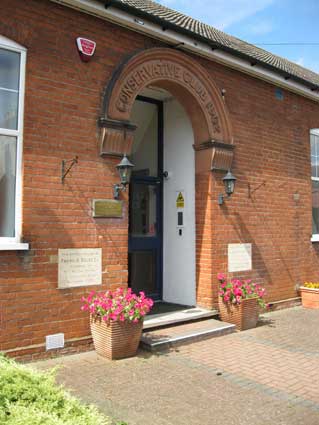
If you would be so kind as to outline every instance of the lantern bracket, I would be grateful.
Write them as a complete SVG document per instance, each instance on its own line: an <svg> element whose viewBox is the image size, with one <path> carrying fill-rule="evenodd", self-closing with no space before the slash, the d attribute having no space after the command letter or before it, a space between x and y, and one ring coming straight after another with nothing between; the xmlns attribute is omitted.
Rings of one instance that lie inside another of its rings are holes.
<svg viewBox="0 0 319 425"><path fill-rule="evenodd" d="M266 185L266 181L263 181L262 183L257 186L257 187L253 189L252 190L251 185L252 184L248 183L248 198L251 198L254 192L258 191L261 187Z"/></svg>
<svg viewBox="0 0 319 425"><path fill-rule="evenodd" d="M118 200L119 198L120 191L125 191L126 189L126 185L122 184L115 184L113 187L113 196L115 200Z"/></svg>
<svg viewBox="0 0 319 425"><path fill-rule="evenodd" d="M63 185L65 177L67 176L73 167L74 165L78 163L78 156L76 156L71 160L62 160L61 165L61 182ZM67 165L67 164L69 164L68 168Z"/></svg>

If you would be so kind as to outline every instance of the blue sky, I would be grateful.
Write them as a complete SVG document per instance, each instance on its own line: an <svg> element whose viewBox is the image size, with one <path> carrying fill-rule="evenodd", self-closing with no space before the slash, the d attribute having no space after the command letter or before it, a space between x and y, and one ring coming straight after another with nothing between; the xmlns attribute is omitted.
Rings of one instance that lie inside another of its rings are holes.
<svg viewBox="0 0 319 425"><path fill-rule="evenodd" d="M317 45L294 45L290 46L284 45L259 45L264 49L286 58L303 66L319 73L319 32L318 28L319 8L319 0L191 0L156 0L160 3L200 20L241 39L254 44L263 43L317 43Z"/></svg>

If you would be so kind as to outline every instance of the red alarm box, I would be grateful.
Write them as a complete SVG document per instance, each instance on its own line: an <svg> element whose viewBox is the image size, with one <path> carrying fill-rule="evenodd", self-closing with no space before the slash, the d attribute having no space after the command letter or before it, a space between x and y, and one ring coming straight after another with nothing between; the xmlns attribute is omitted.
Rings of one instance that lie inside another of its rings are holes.
<svg viewBox="0 0 319 425"><path fill-rule="evenodd" d="M77 45L79 53L81 58L83 62L88 62L94 54L96 46L96 43L93 41L82 37L78 37L76 40Z"/></svg>

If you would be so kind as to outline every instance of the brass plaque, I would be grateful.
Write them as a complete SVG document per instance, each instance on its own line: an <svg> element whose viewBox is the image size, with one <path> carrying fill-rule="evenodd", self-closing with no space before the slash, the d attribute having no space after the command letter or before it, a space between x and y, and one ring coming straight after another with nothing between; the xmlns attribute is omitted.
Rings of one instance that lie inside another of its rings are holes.
<svg viewBox="0 0 319 425"><path fill-rule="evenodd" d="M122 201L112 200L108 200L96 199L98 200L93 200L93 217L96 218L122 218L123 214L123 205Z"/></svg>

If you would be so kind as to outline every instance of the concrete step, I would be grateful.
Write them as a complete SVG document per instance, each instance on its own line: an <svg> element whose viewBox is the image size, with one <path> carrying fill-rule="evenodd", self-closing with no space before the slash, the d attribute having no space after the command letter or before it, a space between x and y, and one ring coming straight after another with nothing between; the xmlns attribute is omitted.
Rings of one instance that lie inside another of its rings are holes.
<svg viewBox="0 0 319 425"><path fill-rule="evenodd" d="M205 319L213 318L218 316L218 310L210 310L198 307L194 307L172 312L153 315L147 315L144 319L143 329L151 329L164 327L175 324Z"/></svg>
<svg viewBox="0 0 319 425"><path fill-rule="evenodd" d="M235 325L230 324L213 319L208 319L206 320L183 324L152 330L144 330L142 336L140 346L142 348L152 352L157 351L165 350L173 346L182 345L205 339L216 337L235 332L236 328Z"/></svg>

